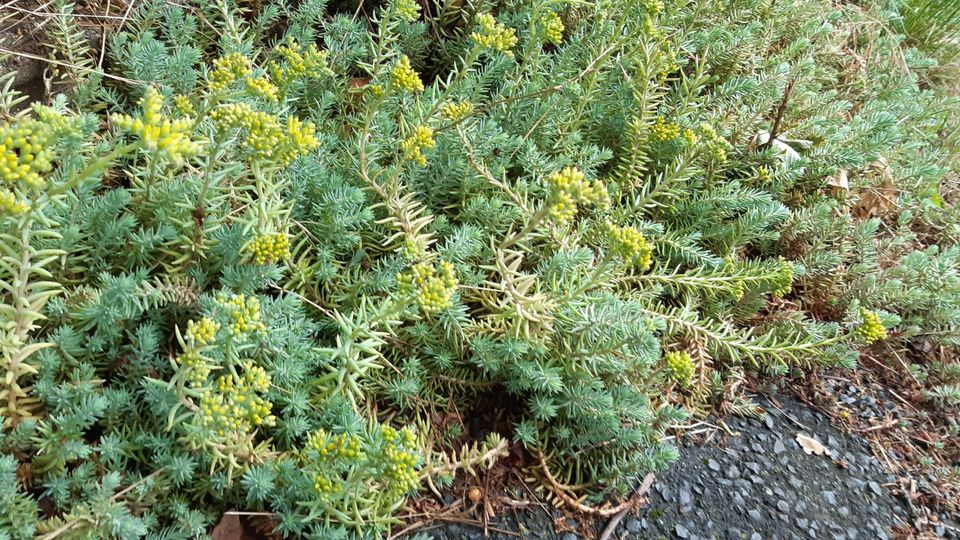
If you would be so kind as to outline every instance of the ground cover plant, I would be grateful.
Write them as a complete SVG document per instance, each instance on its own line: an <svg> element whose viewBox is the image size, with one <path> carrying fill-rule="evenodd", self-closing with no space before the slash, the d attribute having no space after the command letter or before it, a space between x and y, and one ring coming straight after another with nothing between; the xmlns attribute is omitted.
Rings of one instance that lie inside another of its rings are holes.
<svg viewBox="0 0 960 540"><path fill-rule="evenodd" d="M286 538L384 537L409 497L421 491L441 491L458 474L477 474L511 453L524 462L532 480L568 507L601 514L630 495L647 473L667 467L677 454L664 434L707 410L760 414L739 389L748 373L782 377L825 366L855 369L860 349L933 343L947 351L960 342L960 283L951 148L956 141L955 100L918 73L935 73L936 63L906 45L897 4L841 5L796 0L639 0L421 4L410 0L360 7L308 0L300 2L142 2L105 45L102 68L66 2L55 2L47 101L25 107L9 73L0 96L0 275L3 353L0 530L10 538L189 538L203 536L232 507L266 516L263 526ZM956 360L923 361L915 356L926 399L947 411L960 403Z"/></svg>

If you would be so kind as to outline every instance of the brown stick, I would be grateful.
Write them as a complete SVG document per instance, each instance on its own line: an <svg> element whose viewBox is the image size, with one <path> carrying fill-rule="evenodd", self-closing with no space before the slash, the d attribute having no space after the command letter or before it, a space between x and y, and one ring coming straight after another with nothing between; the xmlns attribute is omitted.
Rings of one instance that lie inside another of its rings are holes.
<svg viewBox="0 0 960 540"><path fill-rule="evenodd" d="M785 114L788 102L791 97L796 82L796 78L792 78L788 83L785 89L783 97L778 107L772 128L770 132L768 141L762 144L760 148L765 148L771 146L778 135L783 118Z"/></svg>
<svg viewBox="0 0 960 540"><path fill-rule="evenodd" d="M614 532L619 524L630 509L630 507L623 509L612 518L599 537L598 540L608 540ZM653 483L655 477L651 472L645 477L643 482L631 498L632 499L642 496L649 490Z"/></svg>
<svg viewBox="0 0 960 540"><path fill-rule="evenodd" d="M541 469L547 482L548 489L566 504L578 511L585 514L606 517L610 517L627 510L639 501L641 496L636 494L626 501L614 507L604 508L596 508L585 505L580 502L565 491L554 477L550 471L543 453L538 451L538 460Z"/></svg>

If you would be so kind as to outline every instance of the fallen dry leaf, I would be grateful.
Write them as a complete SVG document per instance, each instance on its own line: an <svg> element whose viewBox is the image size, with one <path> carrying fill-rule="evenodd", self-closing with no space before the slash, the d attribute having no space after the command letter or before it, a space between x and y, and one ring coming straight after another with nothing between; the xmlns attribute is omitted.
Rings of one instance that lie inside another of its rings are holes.
<svg viewBox="0 0 960 540"><path fill-rule="evenodd" d="M796 440L807 454L814 454L821 456L825 454L829 456L831 454L830 450L817 440L807 435L801 433L797 433Z"/></svg>

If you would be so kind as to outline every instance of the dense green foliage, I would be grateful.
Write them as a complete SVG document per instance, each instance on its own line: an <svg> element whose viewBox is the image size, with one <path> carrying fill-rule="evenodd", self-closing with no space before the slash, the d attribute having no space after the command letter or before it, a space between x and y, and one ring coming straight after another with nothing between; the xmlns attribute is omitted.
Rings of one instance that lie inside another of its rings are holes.
<svg viewBox="0 0 960 540"><path fill-rule="evenodd" d="M87 47L68 16L56 18L50 38L62 61L56 77L70 92L15 116L16 93L7 86L0 99L6 118L0 129L0 269L3 361L0 490L0 538L189 538L204 535L229 507L269 513L277 533L294 538L381 537L409 495L494 464L512 442L527 451L551 490L587 494L591 503L628 493L647 472L667 466L677 451L663 440L666 430L713 403L754 411L737 389L747 372L781 375L818 366L855 367L858 349L875 343L930 339L949 347L960 344L960 251L950 175L956 101L922 85L916 72L933 64L883 27L865 24L864 8L798 0L648 0L446 3L426 14L413 0L394 0L365 20L317 0L291 5L208 1L193 9L150 0L110 42L108 74L92 70ZM929 396L949 406L958 398L956 366L918 366L930 384ZM899 21L896 6L875 5L868 16ZM482 441L467 426L475 421L496 430Z"/></svg>

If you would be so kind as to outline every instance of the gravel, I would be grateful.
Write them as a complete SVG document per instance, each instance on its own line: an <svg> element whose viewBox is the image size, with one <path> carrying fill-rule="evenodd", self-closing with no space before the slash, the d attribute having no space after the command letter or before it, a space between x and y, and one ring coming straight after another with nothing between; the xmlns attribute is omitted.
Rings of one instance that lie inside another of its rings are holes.
<svg viewBox="0 0 960 540"><path fill-rule="evenodd" d="M726 423L735 435L705 444L681 440L680 460L657 477L648 502L636 515L627 516L620 524L612 539L686 539L787 540L813 538L846 539L893 539L892 528L909 521L907 502L893 495L886 486L892 480L871 453L868 444L859 437L844 433L832 426L826 417L789 398L778 397L783 413L767 401L759 401L768 414L764 419L726 418ZM514 515L508 512L498 517L495 527L521 532L521 538L572 540L588 537L568 532L553 534L554 515L539 511ZM825 442L833 456L808 454L795 442L799 432ZM436 540L455 540L472 538L462 525L447 525L429 532ZM493 533L488 538L507 540L518 537ZM842 394L858 400L852 387L843 389ZM591 536L595 536L607 524L597 523Z"/></svg>

